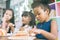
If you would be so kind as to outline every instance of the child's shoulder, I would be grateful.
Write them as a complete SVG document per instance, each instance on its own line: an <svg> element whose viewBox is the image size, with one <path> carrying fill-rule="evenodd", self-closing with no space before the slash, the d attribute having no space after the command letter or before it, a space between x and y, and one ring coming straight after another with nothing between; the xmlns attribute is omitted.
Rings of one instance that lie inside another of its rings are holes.
<svg viewBox="0 0 60 40"><path fill-rule="evenodd" d="M50 19L46 22L53 23L51 22L56 22L56 20L54 19Z"/></svg>
<svg viewBox="0 0 60 40"><path fill-rule="evenodd" d="M49 19L52 21L50 22L56 22L56 19L54 18Z"/></svg>
<svg viewBox="0 0 60 40"><path fill-rule="evenodd" d="M57 21L54 19L52 19L51 22L51 26L55 26L54 25L56 26L57 25Z"/></svg>
<svg viewBox="0 0 60 40"><path fill-rule="evenodd" d="M56 20L51 20L51 23L56 23Z"/></svg>

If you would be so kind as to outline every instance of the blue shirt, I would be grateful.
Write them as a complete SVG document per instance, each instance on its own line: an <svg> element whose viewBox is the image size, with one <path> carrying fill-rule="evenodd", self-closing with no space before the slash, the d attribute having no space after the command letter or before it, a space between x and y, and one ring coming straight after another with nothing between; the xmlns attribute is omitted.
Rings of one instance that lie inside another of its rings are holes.
<svg viewBox="0 0 60 40"><path fill-rule="evenodd" d="M50 21L41 23L38 23L37 26L38 29L42 29L48 32L50 32L51 28L51 19ZM39 39L46 39L47 40L42 34L38 34L35 36Z"/></svg>

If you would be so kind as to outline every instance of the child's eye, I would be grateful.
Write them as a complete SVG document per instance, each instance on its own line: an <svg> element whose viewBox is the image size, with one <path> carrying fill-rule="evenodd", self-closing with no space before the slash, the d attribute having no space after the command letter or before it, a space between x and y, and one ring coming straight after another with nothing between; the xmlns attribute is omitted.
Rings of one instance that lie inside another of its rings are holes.
<svg viewBox="0 0 60 40"><path fill-rule="evenodd" d="M40 13L36 14L39 15L40 15Z"/></svg>
<svg viewBox="0 0 60 40"><path fill-rule="evenodd" d="M8 13L5 14L8 15Z"/></svg>

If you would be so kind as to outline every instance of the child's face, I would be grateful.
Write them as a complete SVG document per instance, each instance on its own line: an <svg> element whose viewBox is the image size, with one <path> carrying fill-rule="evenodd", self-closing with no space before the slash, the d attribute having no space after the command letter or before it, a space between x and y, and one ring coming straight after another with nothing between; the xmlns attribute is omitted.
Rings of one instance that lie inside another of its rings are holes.
<svg viewBox="0 0 60 40"><path fill-rule="evenodd" d="M38 21L42 22L45 21L48 14L47 15L47 11L43 11L45 10L40 7L35 7L33 10L36 17Z"/></svg>
<svg viewBox="0 0 60 40"><path fill-rule="evenodd" d="M7 9L4 15L4 16L7 20L7 21L11 19L12 17L12 11L8 10Z"/></svg>
<svg viewBox="0 0 60 40"><path fill-rule="evenodd" d="M31 17L27 16L23 16L22 19L22 23L25 24L29 24L30 20L31 22Z"/></svg>

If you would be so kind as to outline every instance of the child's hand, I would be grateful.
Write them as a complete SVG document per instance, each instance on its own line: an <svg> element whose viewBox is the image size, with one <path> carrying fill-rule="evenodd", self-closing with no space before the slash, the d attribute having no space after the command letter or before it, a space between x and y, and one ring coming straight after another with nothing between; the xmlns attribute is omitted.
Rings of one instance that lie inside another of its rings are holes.
<svg viewBox="0 0 60 40"><path fill-rule="evenodd" d="M37 29L32 29L32 31L36 34L40 34L42 30L40 29L39 29L35 28Z"/></svg>
<svg viewBox="0 0 60 40"><path fill-rule="evenodd" d="M23 31L26 30L22 27L21 26L20 31Z"/></svg>
<svg viewBox="0 0 60 40"><path fill-rule="evenodd" d="M29 30L29 36L35 36L35 35L32 30Z"/></svg>
<svg viewBox="0 0 60 40"><path fill-rule="evenodd" d="M2 20L4 22L6 22L7 18L6 20L6 17L3 17Z"/></svg>
<svg viewBox="0 0 60 40"><path fill-rule="evenodd" d="M14 27L14 24L13 23L9 23L8 26L10 27Z"/></svg>

